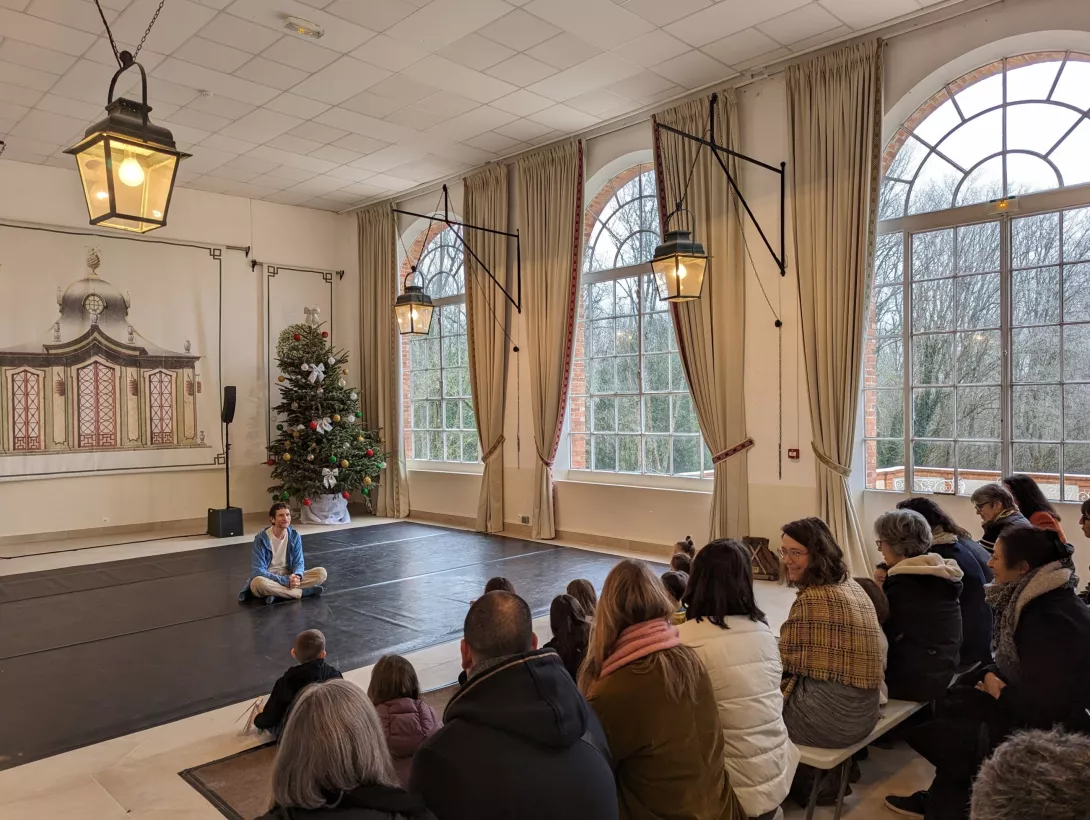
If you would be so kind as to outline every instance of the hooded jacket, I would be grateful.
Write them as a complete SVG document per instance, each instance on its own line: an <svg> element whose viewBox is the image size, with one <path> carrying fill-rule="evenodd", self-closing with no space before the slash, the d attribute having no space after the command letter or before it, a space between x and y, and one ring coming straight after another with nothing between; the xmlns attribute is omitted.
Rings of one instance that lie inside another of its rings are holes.
<svg viewBox="0 0 1090 820"><path fill-rule="evenodd" d="M953 560L963 572L962 582L963 588L959 598L962 622L962 640L960 652L960 662L964 665L979 663L986 665L991 662L992 622L992 612L985 598L984 588L993 578L990 569L986 577L976 555L966 543L967 539L957 538L953 541L953 535L940 536L936 535L930 550L948 561ZM983 551L975 542L968 542Z"/></svg>
<svg viewBox="0 0 1090 820"><path fill-rule="evenodd" d="M471 678L446 707L443 726L417 750L412 767L411 791L421 794L427 807L441 820L614 820L618 817L617 796L604 730L554 651L542 649L510 657Z"/></svg>
<svg viewBox="0 0 1090 820"><path fill-rule="evenodd" d="M441 722L433 708L424 701L405 697L391 700L381 704L376 707L400 783L404 787L408 787L414 754L421 744L441 727Z"/></svg>
<svg viewBox="0 0 1090 820"><path fill-rule="evenodd" d="M889 649L886 678L890 698L926 702L938 699L947 689L959 664L962 638L962 621L959 600L962 590L963 573L958 564L934 552L905 559L889 568L884 588L890 607L890 615L883 627L889 642Z"/></svg>

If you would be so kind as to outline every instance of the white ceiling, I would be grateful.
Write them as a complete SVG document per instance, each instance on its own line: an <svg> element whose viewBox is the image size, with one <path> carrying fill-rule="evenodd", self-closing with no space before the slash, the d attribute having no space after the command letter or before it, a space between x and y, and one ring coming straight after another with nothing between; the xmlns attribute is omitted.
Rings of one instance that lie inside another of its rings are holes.
<svg viewBox="0 0 1090 820"><path fill-rule="evenodd" d="M734 75L934 5L935 0L383 0L168 0L139 58L148 71L152 120L171 129L180 147L194 155L180 166L179 183L185 187L336 211L377 200L593 126ZM92 0L0 0L0 138L8 142L4 159L73 168L75 160L61 153L102 116L109 79L117 67ZM101 0L121 49L135 47L159 0ZM318 41L285 32L282 21L290 14L320 24L326 34Z"/></svg>

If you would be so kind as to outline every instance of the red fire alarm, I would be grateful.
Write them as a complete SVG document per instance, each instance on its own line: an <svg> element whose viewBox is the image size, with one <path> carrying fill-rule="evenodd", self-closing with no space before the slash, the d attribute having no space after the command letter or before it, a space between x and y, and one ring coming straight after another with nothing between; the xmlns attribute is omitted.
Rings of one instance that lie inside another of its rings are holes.
<svg viewBox="0 0 1090 820"><path fill-rule="evenodd" d="M798 448L789 448L787 452L788 458L790 460L800 460L800 452Z"/></svg>

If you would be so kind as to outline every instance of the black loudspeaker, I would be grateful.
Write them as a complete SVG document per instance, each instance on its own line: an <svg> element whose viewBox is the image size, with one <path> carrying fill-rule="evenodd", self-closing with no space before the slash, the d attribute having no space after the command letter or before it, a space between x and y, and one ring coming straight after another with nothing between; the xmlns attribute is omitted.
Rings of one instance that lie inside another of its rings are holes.
<svg viewBox="0 0 1090 820"><path fill-rule="evenodd" d="M236 386L224 386L223 402L221 416L221 421L225 424L233 423L236 405Z"/></svg>
<svg viewBox="0 0 1090 820"><path fill-rule="evenodd" d="M243 522L242 509L238 507L229 507L225 509L208 509L208 535L219 538L243 535Z"/></svg>

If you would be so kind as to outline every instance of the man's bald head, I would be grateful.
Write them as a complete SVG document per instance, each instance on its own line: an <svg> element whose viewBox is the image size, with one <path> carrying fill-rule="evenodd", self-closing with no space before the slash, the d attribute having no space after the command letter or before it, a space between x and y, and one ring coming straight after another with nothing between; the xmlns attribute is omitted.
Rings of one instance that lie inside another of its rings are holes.
<svg viewBox="0 0 1090 820"><path fill-rule="evenodd" d="M466 617L464 625L464 639L473 655L475 663L530 651L534 648L531 610L525 601L515 594L504 591L494 591L484 595L473 603Z"/></svg>

